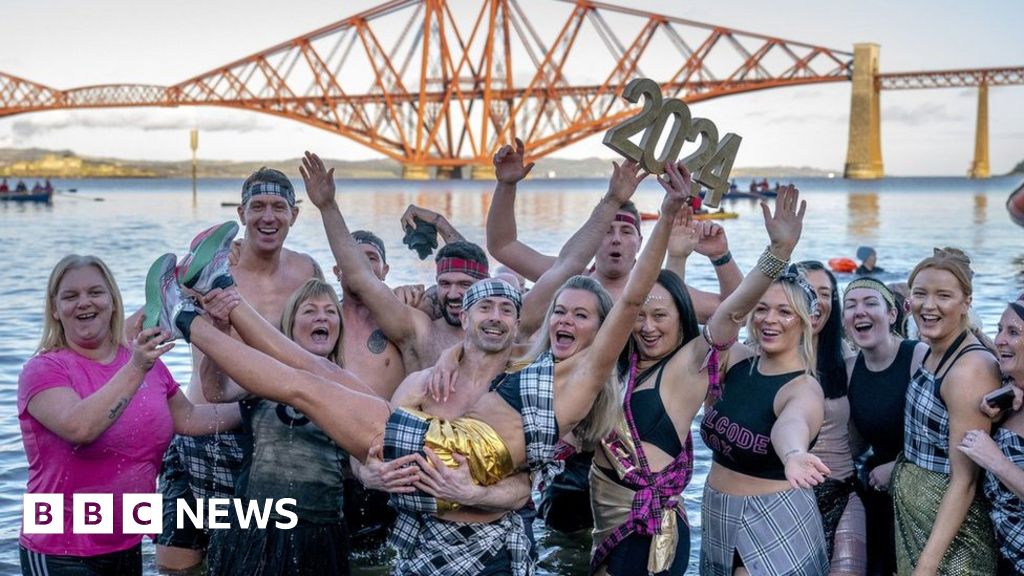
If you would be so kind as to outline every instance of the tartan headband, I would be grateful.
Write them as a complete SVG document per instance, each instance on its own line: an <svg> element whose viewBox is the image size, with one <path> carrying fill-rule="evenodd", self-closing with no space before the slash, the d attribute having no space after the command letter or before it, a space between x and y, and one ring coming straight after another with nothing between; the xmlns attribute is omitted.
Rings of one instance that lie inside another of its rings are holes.
<svg viewBox="0 0 1024 576"><path fill-rule="evenodd" d="M285 199L291 207L295 207L295 191L290 183L284 184L276 182L262 182L258 181L250 183L243 187L242 194L242 204L247 203L254 195L272 195L281 197Z"/></svg>
<svg viewBox="0 0 1024 576"><path fill-rule="evenodd" d="M871 277L862 277L854 280L849 283L846 288L843 295L845 300L846 295L853 289L862 288L873 290L879 292L890 308L896 308L895 298L891 290L883 282Z"/></svg>
<svg viewBox="0 0 1024 576"><path fill-rule="evenodd" d="M522 300L520 292L515 288L503 280L494 278L486 278L475 283L463 294L463 311L469 311L471 307L482 299L494 297L508 299L515 305L517 316L521 310Z"/></svg>
<svg viewBox="0 0 1024 576"><path fill-rule="evenodd" d="M444 257L436 261L436 273L438 276L445 273L452 272L464 273L478 280L485 279L489 277L488 267L486 263L479 263L474 261L456 257Z"/></svg>

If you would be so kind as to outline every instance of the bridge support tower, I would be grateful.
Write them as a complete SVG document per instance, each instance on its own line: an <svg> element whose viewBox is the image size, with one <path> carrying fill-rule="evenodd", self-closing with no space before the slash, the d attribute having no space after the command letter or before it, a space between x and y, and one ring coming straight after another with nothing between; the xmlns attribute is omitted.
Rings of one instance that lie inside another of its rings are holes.
<svg viewBox="0 0 1024 576"><path fill-rule="evenodd" d="M978 101L974 158L967 176L974 179L985 179L990 177L988 122L988 87L986 83L980 83L978 90Z"/></svg>
<svg viewBox="0 0 1024 576"><path fill-rule="evenodd" d="M406 180L427 180L430 178L428 169L426 166L411 164L404 164L402 171L402 178Z"/></svg>
<svg viewBox="0 0 1024 576"><path fill-rule="evenodd" d="M473 180L489 180L493 181L495 178L495 168L492 164L485 165L471 165L471 176Z"/></svg>
<svg viewBox="0 0 1024 576"><path fill-rule="evenodd" d="M849 127L848 153L843 177L853 179L877 179L883 177L883 165L881 152L880 131L879 87L875 80L878 70L879 45L872 43L859 43L854 45L854 72L852 82Z"/></svg>

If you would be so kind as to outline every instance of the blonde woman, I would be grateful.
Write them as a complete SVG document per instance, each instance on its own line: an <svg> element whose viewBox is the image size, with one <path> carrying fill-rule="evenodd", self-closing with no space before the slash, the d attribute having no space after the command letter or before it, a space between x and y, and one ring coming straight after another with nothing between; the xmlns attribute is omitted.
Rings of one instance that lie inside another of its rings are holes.
<svg viewBox="0 0 1024 576"><path fill-rule="evenodd" d="M950 448L961 442L969 430L990 431L990 420L978 410L983 395L999 387L1000 377L996 360L972 333L969 319L972 291L970 259L958 248L935 249L934 255L921 261L909 276L911 310L922 339L928 342L929 350L909 385L906 399L903 459L895 466L891 488L895 507L897 564L899 573L926 576L938 574L961 575L990 575L996 572L996 555L992 525L978 485L979 470L966 454Z"/></svg>
<svg viewBox="0 0 1024 576"><path fill-rule="evenodd" d="M21 565L24 573L79 574L88 569L90 574L118 576L142 574L141 535L123 533L121 515L114 514L112 534L74 534L71 513L74 493L92 492L113 493L115 509L119 510L123 493L154 493L162 456L174 434L203 435L238 426L238 407L195 406L184 396L165 365L158 359L175 345L165 342L171 334L157 328L144 329L129 343L123 342L124 311L120 291L108 267L98 257L74 255L65 256L52 270L47 287L42 338L34 356L24 366L18 384L18 414L29 470L27 493L55 493L64 495L65 525L59 534L20 534Z"/></svg>

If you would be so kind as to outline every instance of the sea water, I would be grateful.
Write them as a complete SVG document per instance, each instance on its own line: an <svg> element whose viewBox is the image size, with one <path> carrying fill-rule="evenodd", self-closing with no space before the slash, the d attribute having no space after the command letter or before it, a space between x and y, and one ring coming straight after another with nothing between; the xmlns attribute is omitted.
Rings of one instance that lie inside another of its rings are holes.
<svg viewBox="0 0 1024 576"><path fill-rule="evenodd" d="M46 282L53 265L67 253L99 255L113 271L129 312L144 304L143 282L150 263L164 252L184 253L193 235L208 226L237 217L236 207L221 205L239 201L240 180L199 180L195 203L190 180L70 180L53 182L60 190L78 189L56 194L51 205L0 203L0 245L3 249L3 272L0 276L0 414L0 558L0 574L18 573L18 536L27 471L16 412L17 374L36 346L41 331ZM808 205L803 234L794 259L853 258L858 245L874 246L886 281L904 280L914 265L935 247L956 246L968 252L974 266L974 309L991 335L1006 302L1021 292L1024 281L1024 230L1010 222L1004 206L1008 193L1019 185L1019 176L977 181L958 178L896 178L867 182L826 179L794 179ZM351 229L370 229L386 241L391 285L432 282L432 260L421 261L401 244L400 216L411 202L445 214L468 240L482 244L493 183L466 181L359 181L338 181L338 201ZM516 209L520 240L543 252L554 255L608 188L605 180L533 180L521 184ZM723 221L734 257L744 271L751 269L767 242L760 209L755 201L724 201L725 208L740 217ZM541 520L536 523L542 574L585 575L589 558L589 538L585 535L564 536L546 531ZM300 212L285 245L312 255L329 276L333 261L318 212L307 200L300 204ZM684 495L692 532L690 572L696 574L700 532L699 500L711 456L695 433L695 473ZM687 269L686 282L705 290L717 290L713 268L706 259L694 254ZM181 384L191 375L187 346L180 344L162 358ZM655 181L643 183L634 200L642 212L657 213L663 193ZM357 559L354 574L381 574L384 568ZM155 574L152 545L146 540L144 550L147 574ZM648 234L653 222L644 222L644 232ZM841 286L850 279L840 275Z"/></svg>

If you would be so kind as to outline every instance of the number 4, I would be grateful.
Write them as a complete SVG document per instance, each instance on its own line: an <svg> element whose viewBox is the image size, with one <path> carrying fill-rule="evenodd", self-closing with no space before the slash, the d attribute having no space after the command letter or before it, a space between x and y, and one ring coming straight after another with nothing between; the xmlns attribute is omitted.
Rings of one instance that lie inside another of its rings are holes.
<svg viewBox="0 0 1024 576"><path fill-rule="evenodd" d="M729 191L729 183L728 179L742 138L736 134L728 133L720 142L713 156L700 170L699 174L694 177L695 180L709 189L704 201L705 205L713 208L717 208L723 195Z"/></svg>

